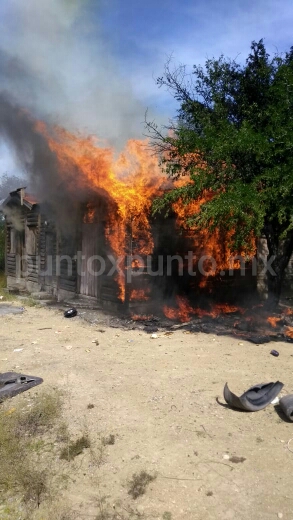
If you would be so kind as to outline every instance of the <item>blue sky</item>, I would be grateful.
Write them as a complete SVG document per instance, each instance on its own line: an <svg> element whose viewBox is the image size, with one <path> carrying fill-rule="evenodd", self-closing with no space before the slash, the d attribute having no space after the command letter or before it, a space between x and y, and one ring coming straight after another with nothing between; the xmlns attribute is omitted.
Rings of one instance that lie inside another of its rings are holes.
<svg viewBox="0 0 293 520"><path fill-rule="evenodd" d="M273 54L276 50L283 52L293 45L293 0L208 0L204 1L194 0L151 0L144 2L137 0L112 0L100 12L104 34L111 42L111 46L123 74L129 77L135 92L145 103L153 104L159 109L175 108L173 102L166 94L157 88L153 79L162 73L166 57L172 54L174 63L182 63L191 66L196 63L203 63L207 57L217 57L221 54L244 61L248 54L251 41L263 38L269 51Z"/></svg>
<svg viewBox="0 0 293 520"><path fill-rule="evenodd" d="M155 79L162 74L167 59L171 54L174 64L185 64L191 69L193 64L203 64L207 58L217 57L221 54L244 62L249 52L251 41L264 38L267 49L270 53L287 51L293 43L292 31L293 23L293 0L147 0L0 0L0 52L4 51L14 63L19 63L21 67L16 77L7 76L0 57L0 89L6 89L13 94L18 103L39 116L83 132L95 133L119 148L124 139L143 136L144 130L142 122L147 108L160 125L176 114L177 105L167 92L157 87ZM0 171L15 171L19 169L7 146L3 147L0 140ZM27 78L23 73L24 69L28 71Z"/></svg>

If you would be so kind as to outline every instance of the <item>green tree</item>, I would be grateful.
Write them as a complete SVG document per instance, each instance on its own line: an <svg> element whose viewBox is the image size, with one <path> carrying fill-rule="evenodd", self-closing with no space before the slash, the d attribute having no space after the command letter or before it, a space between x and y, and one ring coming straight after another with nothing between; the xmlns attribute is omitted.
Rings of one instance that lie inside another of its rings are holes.
<svg viewBox="0 0 293 520"><path fill-rule="evenodd" d="M252 43L250 53L244 65L225 58L206 60L205 67L194 66L192 74L188 75L184 66L171 70L170 60L166 65L164 75L157 80L159 87L166 87L180 104L176 120L168 126L168 135L159 129L154 122L146 122L154 146L160 153L168 173L172 177L188 175L189 182L185 186L172 190L154 202L154 213L167 209L173 201L180 199L183 204L195 199L199 200L206 192L214 195L200 206L200 211L189 219L187 224L212 230L217 227L224 231L231 230L230 247L235 251L244 248L248 249L251 244L251 234L257 237L262 234L266 235L269 252L269 263L274 271L268 270L269 303L275 305L279 300L284 272L293 250L293 47L283 55L269 56L262 40Z"/></svg>

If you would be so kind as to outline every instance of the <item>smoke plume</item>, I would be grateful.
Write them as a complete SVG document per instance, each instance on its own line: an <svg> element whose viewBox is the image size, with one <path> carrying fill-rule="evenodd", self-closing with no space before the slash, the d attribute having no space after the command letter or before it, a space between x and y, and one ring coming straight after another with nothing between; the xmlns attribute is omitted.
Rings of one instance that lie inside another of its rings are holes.
<svg viewBox="0 0 293 520"><path fill-rule="evenodd" d="M82 196L78 189L74 191L74 185L79 176L75 165L69 163L66 177L59 178L57 158L40 131L36 128L35 120L43 120L49 128L56 124L74 133L94 134L103 140L103 144L119 150L129 138L141 137L144 109L134 97L129 84L119 75L119 68L112 55L110 45L102 34L99 19L101 3L85 0L3 0L0 6L0 141L9 147L21 172L25 172L27 183L41 202L47 201L57 215L59 222L68 223L67 215L72 215L72 210Z"/></svg>
<svg viewBox="0 0 293 520"><path fill-rule="evenodd" d="M73 130L95 134L107 140L114 146L120 146L127 138L141 136L141 124L145 109L136 101L126 80L120 77L119 68L112 55L110 44L106 41L99 26L99 3L82 0L18 0L4 0L0 9L0 68L1 90L7 90L18 105L29 110L35 117L59 124Z"/></svg>

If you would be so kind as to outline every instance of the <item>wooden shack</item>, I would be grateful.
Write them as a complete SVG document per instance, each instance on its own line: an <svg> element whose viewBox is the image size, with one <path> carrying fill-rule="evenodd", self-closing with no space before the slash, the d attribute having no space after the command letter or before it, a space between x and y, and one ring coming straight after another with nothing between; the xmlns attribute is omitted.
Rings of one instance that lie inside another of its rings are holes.
<svg viewBox="0 0 293 520"><path fill-rule="evenodd" d="M58 300L72 299L77 295L93 299L103 307L115 309L129 307L132 293L138 283L137 279L133 279L134 289L127 282L126 278L119 281L114 259L115 255L111 247L110 235L114 233L119 236L119 219L115 217L117 209L110 197L103 194L89 195L87 201L81 202L78 207L70 216L70 229L64 230L57 217L47 204L41 204L32 196L25 192L25 188L19 188L9 194L2 204L2 210L5 216L6 239L5 250L5 260L7 280L7 288L11 291L27 293L42 293ZM105 214L112 214L111 229L107 228ZM141 276L139 282L140 288L145 286L145 276ZM126 242L133 243L131 239L126 237ZM121 264L122 271L127 267Z"/></svg>
<svg viewBox="0 0 293 520"><path fill-rule="evenodd" d="M120 231L117 208L107 193L87 194L70 215L70 225L65 232L48 204L40 203L22 187L9 194L2 204L2 210L5 216L6 230L5 259L8 289L12 291L47 294L58 300L67 300L79 296L91 298L103 307L114 310L132 308L143 310L152 309L155 302L170 300L177 294L186 294L196 305L200 304L200 299L205 296L228 301L236 295L256 292L258 279L250 262L245 267L245 275L236 268L232 276L227 272L208 278L207 283L201 284L200 276L190 276L184 266L183 276L179 276L175 261L171 275L151 276L147 270L141 270L139 276L133 276L129 283L126 276L119 279L113 265L113 258L118 256L111 246L113 233L119 236ZM152 226L152 233L154 248L152 255L152 270L156 271L159 257L180 254L184 255L191 247L186 237L176 229L175 218L157 220ZM133 237L130 224L129 229L123 228L125 262L119 266L125 275L133 266L127 264L127 256L139 251L138 239ZM258 285L261 292L265 298L264 281L261 277ZM292 261L287 272L287 284L292 278ZM109 227L108 215L111 215L111 226Z"/></svg>

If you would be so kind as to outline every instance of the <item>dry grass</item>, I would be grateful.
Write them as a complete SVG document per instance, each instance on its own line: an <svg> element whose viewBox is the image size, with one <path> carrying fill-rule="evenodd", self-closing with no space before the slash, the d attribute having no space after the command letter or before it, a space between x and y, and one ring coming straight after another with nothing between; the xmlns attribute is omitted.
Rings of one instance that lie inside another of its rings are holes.
<svg viewBox="0 0 293 520"><path fill-rule="evenodd" d="M62 474L55 469L54 462L56 456L54 442L56 435L56 429L61 416L62 404L60 393L56 391L37 393L32 400L23 398L5 401L0 408L0 458L1 462L0 481L0 492L2 504L2 511L0 507L0 517L4 519L14 519L13 507L17 510L15 518L27 519L25 515L21 517L19 511L28 511L27 518L32 518L34 509L39 509L42 503L51 501L58 492L61 482L66 480Z"/></svg>
<svg viewBox="0 0 293 520"><path fill-rule="evenodd" d="M41 307L41 305L38 301L33 298L28 296L28 297L23 298L21 301L23 306L28 307Z"/></svg>
<svg viewBox="0 0 293 520"><path fill-rule="evenodd" d="M98 501L98 508L99 512L95 518L95 520L147 520L145 514L144 514L129 506L123 506L123 504L119 502L112 506L107 500L107 496L102 496Z"/></svg>
<svg viewBox="0 0 293 520"><path fill-rule="evenodd" d="M7 279L5 273L1 272L0 273L0 301L5 302L10 301L8 302L16 301L18 300L18 296L19 295L8 292L6 288L7 286ZM41 306L39 302L29 296L25 297L21 297L21 304L26 307L30 307Z"/></svg>
<svg viewBox="0 0 293 520"><path fill-rule="evenodd" d="M75 441L73 442L69 442L68 445L63 448L60 455L60 459L68 461L72 461L75 457L83 453L84 449L89 448L91 444L88 435L83 435Z"/></svg>
<svg viewBox="0 0 293 520"><path fill-rule="evenodd" d="M50 392L41 392L33 402L30 407L24 407L20 409L17 415L17 429L19 435L34 435L37 433L41 434L44 433L54 426L61 416L62 412L62 404L61 393L55 390L51 390Z"/></svg>
<svg viewBox="0 0 293 520"><path fill-rule="evenodd" d="M64 394L56 390L33 392L6 400L0 406L0 459L1 463L0 480L0 520L77 520L81 515L69 507L64 492L69 482L72 485L85 468L90 468L94 476L105 460L104 456L106 447L114 444L116 436L101 437L98 433L94 440L89 434L85 424L83 435L78 436L76 431L72 440L63 411ZM141 520L147 517L128 504L118 503L114 506L102 498L98 500L95 520ZM128 494L134 499L144 494L148 486L156 477L142 470L139 474L134 474L129 484ZM76 461L76 457L84 452L86 453ZM87 518L85 510L81 517Z"/></svg>
<svg viewBox="0 0 293 520"><path fill-rule="evenodd" d="M5 273L1 272L0 273L0 295L1 301L5 302L6 301L14 301L15 299L15 295L13 295L6 291L7 284L6 280L6 276Z"/></svg>

